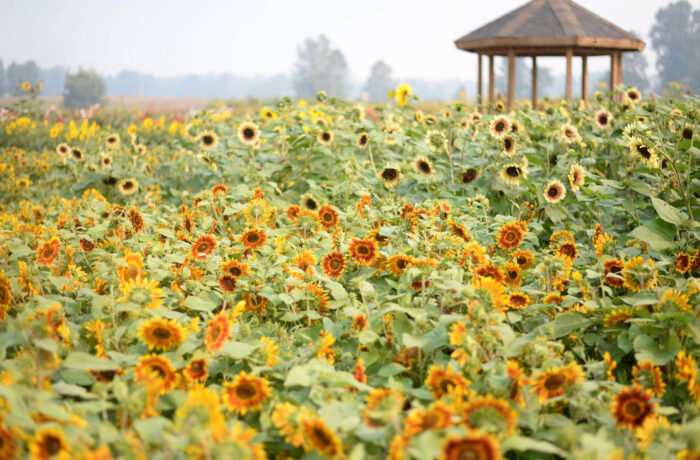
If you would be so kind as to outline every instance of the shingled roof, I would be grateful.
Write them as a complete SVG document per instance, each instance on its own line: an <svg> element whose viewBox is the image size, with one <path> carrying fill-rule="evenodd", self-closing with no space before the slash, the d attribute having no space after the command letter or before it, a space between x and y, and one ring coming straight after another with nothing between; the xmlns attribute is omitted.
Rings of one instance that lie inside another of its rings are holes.
<svg viewBox="0 0 700 460"><path fill-rule="evenodd" d="M642 51L646 45L635 36L570 0L534 0L456 40L455 44L459 49L486 54L504 54L509 49L515 49L515 54L562 55L566 48L573 47L576 53L589 55L608 54L611 50L626 51Z"/></svg>

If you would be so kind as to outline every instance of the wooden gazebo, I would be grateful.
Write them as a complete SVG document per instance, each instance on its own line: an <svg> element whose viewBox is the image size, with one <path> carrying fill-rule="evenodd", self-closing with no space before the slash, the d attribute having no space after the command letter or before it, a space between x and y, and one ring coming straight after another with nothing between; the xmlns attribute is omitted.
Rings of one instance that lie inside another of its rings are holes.
<svg viewBox="0 0 700 460"><path fill-rule="evenodd" d="M457 48L478 54L478 101L483 102L482 79L482 55L487 55L489 60L489 102L494 103L494 56L508 56L508 107L512 108L515 91L515 56L532 56L532 103L535 108L537 100L537 56L566 56L566 98L571 100L572 88L572 56L580 56L582 60L582 95L584 102L588 104L588 75L587 56L609 55L611 59L610 80L611 89L622 82L622 53L626 51L642 51L646 44L633 35L570 0L534 0L454 41Z"/></svg>

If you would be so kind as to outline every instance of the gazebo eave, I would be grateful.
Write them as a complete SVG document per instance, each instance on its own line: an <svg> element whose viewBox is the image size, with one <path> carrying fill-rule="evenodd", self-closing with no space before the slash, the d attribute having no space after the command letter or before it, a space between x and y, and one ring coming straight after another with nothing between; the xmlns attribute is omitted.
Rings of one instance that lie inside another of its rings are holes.
<svg viewBox="0 0 700 460"><path fill-rule="evenodd" d="M459 39L454 42L456 47L462 50L487 55L507 55L512 52L519 56L560 56L565 55L568 49L573 49L576 56L584 56L607 55L614 51L618 52L631 51L642 51L645 47L645 43L640 40L578 36L556 36L554 37L494 37L482 39L470 40Z"/></svg>

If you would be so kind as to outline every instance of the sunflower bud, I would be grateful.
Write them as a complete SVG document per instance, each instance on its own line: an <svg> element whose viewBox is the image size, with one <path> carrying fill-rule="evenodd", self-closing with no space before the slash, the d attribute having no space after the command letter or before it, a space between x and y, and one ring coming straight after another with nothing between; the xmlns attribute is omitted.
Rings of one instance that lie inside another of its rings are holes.
<svg viewBox="0 0 700 460"><path fill-rule="evenodd" d="M319 102L323 102L325 101L327 97L327 93L324 91L319 91L316 96L317 101Z"/></svg>

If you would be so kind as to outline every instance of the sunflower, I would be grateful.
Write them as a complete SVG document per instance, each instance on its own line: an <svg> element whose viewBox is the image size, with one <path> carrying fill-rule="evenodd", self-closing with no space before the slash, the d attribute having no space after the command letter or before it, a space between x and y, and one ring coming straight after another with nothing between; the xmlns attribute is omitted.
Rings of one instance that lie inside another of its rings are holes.
<svg viewBox="0 0 700 460"><path fill-rule="evenodd" d="M477 242L468 243L462 251L460 258L459 263L461 267L478 267L486 262L486 258L484 250Z"/></svg>
<svg viewBox="0 0 700 460"><path fill-rule="evenodd" d="M178 347L185 339L188 331L177 323L175 319L166 320L159 316L146 320L139 326L137 335L141 339L143 343L147 345L150 352L154 349L165 350Z"/></svg>
<svg viewBox="0 0 700 460"><path fill-rule="evenodd" d="M70 445L63 432L60 428L52 426L46 426L40 428L35 432L34 436L29 444L29 451L32 460L48 460L52 458L70 458Z"/></svg>
<svg viewBox="0 0 700 460"><path fill-rule="evenodd" d="M50 266L58 255L60 250L60 240L55 236L50 239L42 243L38 248L36 254L37 262L41 265Z"/></svg>
<svg viewBox="0 0 700 460"><path fill-rule="evenodd" d="M304 250L295 256L293 260L293 265L300 270L303 274L311 274L315 273L314 269L313 267L317 264L317 260L315 256L312 252L308 250ZM292 272L292 275L299 278L303 278L303 276L299 274Z"/></svg>
<svg viewBox="0 0 700 460"><path fill-rule="evenodd" d="M595 121L597 125L601 128L605 129L609 126L612 119L612 115L606 109L601 109L596 113L595 117Z"/></svg>
<svg viewBox="0 0 700 460"><path fill-rule="evenodd" d="M463 184L467 184L472 182L477 179L479 175L477 170L473 168L470 168L461 173L461 180Z"/></svg>
<svg viewBox="0 0 700 460"><path fill-rule="evenodd" d="M405 106L411 100L412 90L411 86L407 83L403 83L398 86L394 92L394 96L398 105L401 106Z"/></svg>
<svg viewBox="0 0 700 460"><path fill-rule="evenodd" d="M634 87L628 89L625 93L625 99L627 99L633 103L640 101L642 97L640 92Z"/></svg>
<svg viewBox="0 0 700 460"><path fill-rule="evenodd" d="M215 317L208 321L207 328L205 335L204 341L208 352L213 355L222 348L223 344L227 340L232 323L230 321L226 312L222 311L215 316Z"/></svg>
<svg viewBox="0 0 700 460"><path fill-rule="evenodd" d="M241 243L247 248L252 250L257 249L263 246L267 239L266 233L262 230L257 229L253 228L244 232L241 238Z"/></svg>
<svg viewBox="0 0 700 460"><path fill-rule="evenodd" d="M507 305L508 299L506 295L504 286L497 280L491 277L475 277L472 281L472 286L478 297L485 301L488 306L493 310L498 311L504 311Z"/></svg>
<svg viewBox="0 0 700 460"><path fill-rule="evenodd" d="M657 167L657 156L653 148L646 144L638 138L632 140L629 146L630 147L630 151L633 155L637 155L647 166L652 167Z"/></svg>
<svg viewBox="0 0 700 460"><path fill-rule="evenodd" d="M504 272L505 272L505 277L503 282L507 285L511 287L515 288L519 287L522 283L523 279L523 275L521 274L521 270L520 266L516 263L511 262L511 263L506 264Z"/></svg>
<svg viewBox="0 0 700 460"><path fill-rule="evenodd" d="M369 134L365 132L363 132L358 135L356 142L356 145L361 148L364 148L368 146L370 138L369 139Z"/></svg>
<svg viewBox="0 0 700 460"><path fill-rule="evenodd" d="M295 205L291 205L286 209L286 214L289 220L295 223L298 219L300 211L301 213L301 209L299 206Z"/></svg>
<svg viewBox="0 0 700 460"><path fill-rule="evenodd" d="M242 122L238 129L238 137L241 142L247 145L252 146L256 144L260 137L260 131L257 125L253 123L249 122Z"/></svg>
<svg viewBox="0 0 700 460"><path fill-rule="evenodd" d="M68 154L71 150L70 146L69 146L65 143L61 143L56 147L56 151L58 155L64 158L67 157Z"/></svg>
<svg viewBox="0 0 700 460"><path fill-rule="evenodd" d="M498 112L502 112L506 109L505 104L502 100L498 100L494 105L494 109Z"/></svg>
<svg viewBox="0 0 700 460"><path fill-rule="evenodd" d="M175 370L172 366L170 359L162 355L151 354L140 357L139 361L134 370L134 381L145 383L154 390L159 393L167 393L175 388L177 377Z"/></svg>
<svg viewBox="0 0 700 460"><path fill-rule="evenodd" d="M122 286L131 281L143 276L144 274L143 270L144 266L143 259L140 253L127 253L122 260L123 264L118 267L118 277Z"/></svg>
<svg viewBox="0 0 700 460"><path fill-rule="evenodd" d="M510 131L511 127L511 123L509 119L503 116L498 116L493 119L490 126L491 135L495 137L501 138L501 137L505 136L506 132Z"/></svg>
<svg viewBox="0 0 700 460"><path fill-rule="evenodd" d="M143 155L146 153L147 153L147 147L143 144L139 144L135 146L136 153Z"/></svg>
<svg viewBox="0 0 700 460"><path fill-rule="evenodd" d="M510 407L509 401L495 398L490 394L484 396L478 396L468 401L460 408L459 413L464 424L473 429L479 429L488 433L503 437L506 437L513 433L517 424L518 413Z"/></svg>
<svg viewBox="0 0 700 460"><path fill-rule="evenodd" d="M452 425L452 419L454 408L440 400L434 402L426 409L415 409L411 410L403 422L404 427L403 434L406 439L424 431L436 429L445 429Z"/></svg>
<svg viewBox="0 0 700 460"><path fill-rule="evenodd" d="M238 260L234 259L230 259L222 264L220 268L221 271L237 279L243 276L248 276L249 272L249 267L247 264L243 263Z"/></svg>
<svg viewBox="0 0 700 460"><path fill-rule="evenodd" d="M571 165L570 171L568 177L570 186L573 191L577 192L580 186L584 184L585 174L584 168L577 164Z"/></svg>
<svg viewBox="0 0 700 460"><path fill-rule="evenodd" d="M198 358L193 358L182 371L187 380L191 382L203 383L207 378L209 374L208 369L208 363L206 359L202 357Z"/></svg>
<svg viewBox="0 0 700 460"><path fill-rule="evenodd" d="M322 455L331 458L340 458L343 454L343 446L341 440L333 430L329 428L325 422L316 416L310 414L301 419L301 427L303 431L303 441L305 450L310 451L315 449Z"/></svg>
<svg viewBox="0 0 700 460"><path fill-rule="evenodd" d="M318 134L317 138L318 142L325 146L328 146L332 144L333 140L334 137L332 132L328 130L323 130Z"/></svg>
<svg viewBox="0 0 700 460"><path fill-rule="evenodd" d="M398 183L402 176L400 169L397 165L389 165L376 174L383 181L385 186L389 188L393 187Z"/></svg>
<svg viewBox="0 0 700 460"><path fill-rule="evenodd" d="M542 403L552 398L564 395L567 387L583 380L583 374L580 366L574 363L572 363L564 367L554 368L548 368L542 372L535 378L533 388L529 391L533 393L539 392L539 401Z"/></svg>
<svg viewBox="0 0 700 460"><path fill-rule="evenodd" d="M509 136L504 136L502 139L502 145L503 151L507 156L511 156L515 154L517 144L515 140Z"/></svg>
<svg viewBox="0 0 700 460"><path fill-rule="evenodd" d="M6 275L4 268L0 273L0 307L5 307L11 304L13 298L12 294L10 290L10 282Z"/></svg>
<svg viewBox="0 0 700 460"><path fill-rule="evenodd" d="M117 133L112 133L106 137L105 141L107 145L107 147L114 149L114 148L118 148L120 145L120 137Z"/></svg>
<svg viewBox="0 0 700 460"><path fill-rule="evenodd" d="M101 158L101 165L103 169L109 169L114 161L110 155L103 155Z"/></svg>
<svg viewBox="0 0 700 460"><path fill-rule="evenodd" d="M194 258L198 260L202 260L206 259L206 256L212 254L217 245L217 240L212 236L207 234L199 237L191 246L191 253Z"/></svg>
<svg viewBox="0 0 700 460"><path fill-rule="evenodd" d="M502 460L502 455L500 445L497 439L490 435L476 430L468 431L464 436L460 437L453 435L448 435L440 460L461 460L465 459L474 460Z"/></svg>
<svg viewBox="0 0 700 460"><path fill-rule="evenodd" d="M314 211L318 209L319 205L316 199L310 194L306 194L302 196L302 200L301 202L304 208L308 210Z"/></svg>
<svg viewBox="0 0 700 460"><path fill-rule="evenodd" d="M448 141L445 134L440 131L436 130L429 130L425 136L425 140L429 147L433 152L442 152L447 146Z"/></svg>
<svg viewBox="0 0 700 460"><path fill-rule="evenodd" d="M230 274L225 273L219 277L218 282L219 286L224 292L229 293L234 292L237 284L237 278Z"/></svg>
<svg viewBox="0 0 700 460"><path fill-rule="evenodd" d="M339 221L337 212L330 206L324 205L319 208L317 213L322 226L326 229L330 229L336 226Z"/></svg>
<svg viewBox="0 0 700 460"><path fill-rule="evenodd" d="M563 242L557 249L555 253L558 256L568 258L572 262L575 260L578 254L578 251L575 243L567 242Z"/></svg>
<svg viewBox="0 0 700 460"><path fill-rule="evenodd" d="M527 228L521 220L507 223L500 227L498 234L498 239L497 243L500 248L506 250L514 249L521 244L524 238Z"/></svg>
<svg viewBox="0 0 700 460"><path fill-rule="evenodd" d="M678 273L683 274L687 273L689 271L690 267L691 260L690 255L684 252L679 252L675 258L674 262L675 264L675 269Z"/></svg>
<svg viewBox="0 0 700 460"><path fill-rule="evenodd" d="M571 143L578 140L579 136L576 128L568 124L564 124L561 128L562 134L564 139L566 143Z"/></svg>
<svg viewBox="0 0 700 460"><path fill-rule="evenodd" d="M261 408L264 400L269 397L271 392L268 380L262 377L242 371L238 373L232 382L223 382L222 398L224 403L230 411L234 411L242 415L246 414L248 410L253 411Z"/></svg>
<svg viewBox="0 0 700 460"><path fill-rule="evenodd" d="M520 291L512 292L508 297L508 306L512 309L523 309L527 307L531 302L530 297L526 294Z"/></svg>
<svg viewBox="0 0 700 460"><path fill-rule="evenodd" d="M554 180L548 183L543 194L544 198L550 203L554 204L558 203L563 200L566 195L566 191L564 186L559 180Z"/></svg>
<svg viewBox="0 0 700 460"><path fill-rule="evenodd" d="M345 256L340 252L335 251L327 254L322 260L322 269L324 274L330 278L334 279L338 279L343 273L346 263Z"/></svg>
<svg viewBox="0 0 700 460"><path fill-rule="evenodd" d="M658 304L654 307L659 311L679 311L683 312L690 311L692 307L689 302L690 294L683 294L679 291L666 289Z"/></svg>
<svg viewBox="0 0 700 460"><path fill-rule="evenodd" d="M448 394L454 389L465 390L472 383L460 374L454 371L451 365L448 364L447 366L433 365L429 368L425 382L425 384L432 392L434 397L439 399Z"/></svg>
<svg viewBox="0 0 700 460"><path fill-rule="evenodd" d="M622 271L622 275L624 279L624 286L634 292L638 292L653 288L657 283L657 271L653 260L649 259L645 261L642 257L638 256L629 260L625 263Z"/></svg>
<svg viewBox="0 0 700 460"><path fill-rule="evenodd" d="M514 163L506 165L500 172L500 177L506 184L514 186L519 184L521 176L525 177L525 171L523 167Z"/></svg>
<svg viewBox="0 0 700 460"><path fill-rule="evenodd" d="M634 383L650 389L657 398L662 398L664 394L666 385L662 377L662 373L660 368L655 366L648 360L639 363L633 367L632 372Z"/></svg>
<svg viewBox="0 0 700 460"><path fill-rule="evenodd" d="M623 388L615 397L611 405L611 412L619 427L627 427L631 429L641 426L646 418L653 415L657 404L651 402L652 395L652 391L635 384L630 387Z"/></svg>
<svg viewBox="0 0 700 460"><path fill-rule="evenodd" d="M118 185L120 192L124 195L130 195L136 192L139 188L139 184L135 179L131 178L120 180Z"/></svg>
<svg viewBox="0 0 700 460"><path fill-rule="evenodd" d="M375 240L370 238L358 239L354 238L348 247L351 256L357 264L365 266L370 266L375 260L377 256L377 245Z"/></svg>
<svg viewBox="0 0 700 460"><path fill-rule="evenodd" d="M523 250L517 250L513 255L513 260L519 265L522 270L526 270L533 265L535 255L528 249Z"/></svg>
<svg viewBox="0 0 700 460"><path fill-rule="evenodd" d="M243 212L247 222L252 226L264 226L270 219L272 217L273 211L268 202L262 198L252 198Z"/></svg>
<svg viewBox="0 0 700 460"><path fill-rule="evenodd" d="M72 147L71 150L71 157L76 160L78 161L82 161L85 159L85 155L81 149L76 147Z"/></svg>
<svg viewBox="0 0 700 460"><path fill-rule="evenodd" d="M362 413L363 419L366 425L373 428L379 428L389 424L402 412L405 398L403 394L398 390L383 388L377 388L370 391L366 398L365 408Z"/></svg>
<svg viewBox="0 0 700 460"><path fill-rule="evenodd" d="M432 164L427 158L423 157L418 157L414 162L414 169L419 173L427 177L433 176L434 170Z"/></svg>
<svg viewBox="0 0 700 460"><path fill-rule="evenodd" d="M181 429L192 430L196 428L201 427L210 432L216 440L221 440L225 435L227 427L225 418L220 407L220 399L218 394L213 390L207 387L194 387L188 391L185 399L175 412L175 420Z"/></svg>
<svg viewBox="0 0 700 460"><path fill-rule="evenodd" d="M125 303L129 302L140 306L144 309L156 309L163 305L163 291L158 287L158 283L154 280L150 280L140 276L127 282L120 287L123 297L120 301Z"/></svg>
<svg viewBox="0 0 700 460"><path fill-rule="evenodd" d="M658 443L661 445L667 444L669 438L675 434L675 431L665 416L653 415L652 416L646 417L640 426L635 429L635 434L639 441L638 444L645 452L652 443ZM677 458L682 459L680 452Z"/></svg>
<svg viewBox="0 0 700 460"><path fill-rule="evenodd" d="M261 115L260 113L261 118L265 119L266 120L270 120L279 118L277 113L270 109L265 107L261 111Z"/></svg>

